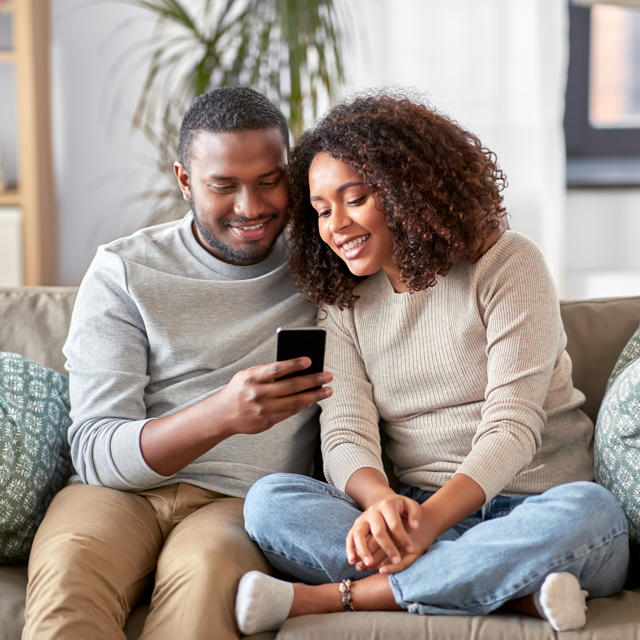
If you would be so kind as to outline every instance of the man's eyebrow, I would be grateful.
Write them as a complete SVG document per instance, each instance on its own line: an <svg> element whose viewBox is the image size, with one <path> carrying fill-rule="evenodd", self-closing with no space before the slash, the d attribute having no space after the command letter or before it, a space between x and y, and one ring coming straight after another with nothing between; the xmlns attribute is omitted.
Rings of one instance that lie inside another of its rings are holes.
<svg viewBox="0 0 640 640"><path fill-rule="evenodd" d="M209 180L229 181L237 179L236 177L213 174L210 174L205 177ZM260 179L274 175L283 173L284 170L281 168L277 168L267 172L258 176L259 180Z"/></svg>
<svg viewBox="0 0 640 640"><path fill-rule="evenodd" d="M353 186L360 186L366 184L362 181L350 181L341 185L335 189L336 193L340 193L345 190ZM322 196L311 196L310 201L314 201L323 200Z"/></svg>

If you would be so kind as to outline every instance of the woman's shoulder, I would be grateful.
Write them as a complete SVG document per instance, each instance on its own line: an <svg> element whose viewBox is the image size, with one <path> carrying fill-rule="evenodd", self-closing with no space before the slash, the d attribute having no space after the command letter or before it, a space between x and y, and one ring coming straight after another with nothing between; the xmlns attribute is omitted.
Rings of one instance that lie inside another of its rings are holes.
<svg viewBox="0 0 640 640"><path fill-rule="evenodd" d="M491 263L509 261L520 261L528 263L544 261L542 253L536 243L529 237L519 232L508 229L501 236L480 258L477 263L481 267Z"/></svg>

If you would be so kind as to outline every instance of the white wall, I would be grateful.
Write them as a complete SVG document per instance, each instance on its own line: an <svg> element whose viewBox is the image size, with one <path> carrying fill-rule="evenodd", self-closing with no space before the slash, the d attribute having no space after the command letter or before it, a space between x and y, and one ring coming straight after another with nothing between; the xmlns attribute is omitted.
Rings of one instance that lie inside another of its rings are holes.
<svg viewBox="0 0 640 640"><path fill-rule="evenodd" d="M152 25L140 10L124 2L96 2L92 0L52 0L52 123L58 210L59 284L78 284L99 244L136 230L146 214L145 203L137 200L137 194L147 187L153 171L153 153L142 136L130 128L130 119L146 68L132 47L149 36Z"/></svg>
<svg viewBox="0 0 640 640"><path fill-rule="evenodd" d="M640 189L622 188L603 188L599 189L570 189L567 198L565 283L564 298L603 297L618 295L640 295Z"/></svg>

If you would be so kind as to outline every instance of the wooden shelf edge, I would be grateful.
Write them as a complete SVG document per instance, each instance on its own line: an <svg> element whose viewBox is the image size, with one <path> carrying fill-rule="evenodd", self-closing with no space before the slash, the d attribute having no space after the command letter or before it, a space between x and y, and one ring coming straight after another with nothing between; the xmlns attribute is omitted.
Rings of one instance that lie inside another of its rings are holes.
<svg viewBox="0 0 640 640"><path fill-rule="evenodd" d="M6 190L0 190L0 206L19 206L21 200L19 191L16 189L8 189Z"/></svg>

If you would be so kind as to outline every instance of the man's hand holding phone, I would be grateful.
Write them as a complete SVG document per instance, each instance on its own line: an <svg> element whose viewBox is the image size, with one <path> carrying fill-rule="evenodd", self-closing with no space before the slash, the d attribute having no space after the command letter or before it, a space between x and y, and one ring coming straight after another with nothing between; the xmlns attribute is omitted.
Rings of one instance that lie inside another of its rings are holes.
<svg viewBox="0 0 640 640"><path fill-rule="evenodd" d="M323 386L332 380L331 374L323 371L325 330L317 327L280 328L277 333L276 362L257 366L237 372L221 392L229 411L226 421L229 425L230 433L259 433L268 429L275 424L301 411L312 404L330 396L333 390L329 387Z"/></svg>

